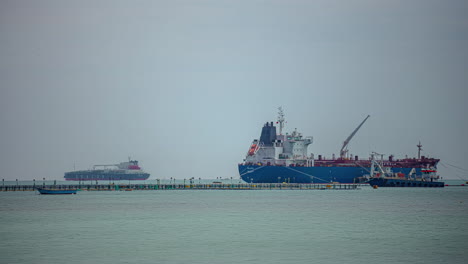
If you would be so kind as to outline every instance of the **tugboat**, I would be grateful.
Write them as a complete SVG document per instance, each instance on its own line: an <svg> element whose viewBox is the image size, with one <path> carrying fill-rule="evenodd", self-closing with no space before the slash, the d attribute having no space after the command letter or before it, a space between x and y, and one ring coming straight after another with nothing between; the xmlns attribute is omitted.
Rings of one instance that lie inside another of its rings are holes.
<svg viewBox="0 0 468 264"><path fill-rule="evenodd" d="M444 187L444 182L439 182L439 177L435 168L429 168L421 169L421 175L415 175L415 169L412 169L410 173L406 175L402 173L394 173L390 167L384 167L375 159L375 155L382 155L374 152L371 155L371 159L372 163L368 182L375 190L379 187Z"/></svg>

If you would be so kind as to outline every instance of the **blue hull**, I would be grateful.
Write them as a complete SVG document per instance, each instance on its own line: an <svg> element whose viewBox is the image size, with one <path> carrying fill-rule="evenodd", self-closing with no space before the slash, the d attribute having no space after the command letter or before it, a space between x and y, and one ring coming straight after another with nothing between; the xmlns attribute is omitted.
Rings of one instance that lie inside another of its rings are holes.
<svg viewBox="0 0 468 264"><path fill-rule="evenodd" d="M331 182L348 183L357 183L360 177L369 174L370 168L352 167L294 167L272 166L246 165L239 165L238 168L241 179L248 183L280 183L284 182L293 183L327 183ZM392 168L393 172L408 175L412 168ZM417 167L416 172L417 175L421 175L421 170Z"/></svg>
<svg viewBox="0 0 468 264"><path fill-rule="evenodd" d="M438 182L420 181L404 179L392 179L378 178L374 178L369 181L370 186L389 187L444 187L444 182Z"/></svg>
<svg viewBox="0 0 468 264"><path fill-rule="evenodd" d="M72 194L76 194L77 192L77 190L55 190L47 189L37 188L40 194L53 195L61 195Z"/></svg>

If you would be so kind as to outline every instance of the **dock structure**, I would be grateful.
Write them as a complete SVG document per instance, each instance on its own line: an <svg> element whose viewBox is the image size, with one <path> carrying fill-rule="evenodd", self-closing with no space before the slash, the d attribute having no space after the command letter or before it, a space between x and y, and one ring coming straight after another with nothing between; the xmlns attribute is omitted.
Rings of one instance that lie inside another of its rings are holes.
<svg viewBox="0 0 468 264"><path fill-rule="evenodd" d="M145 190L356 190L360 188L360 184L310 184L288 183L235 183L231 184L227 183L217 183L181 184L177 183L169 184L135 184L93 184L69 185L65 184L49 185L10 185L0 186L0 191L34 191L39 187L49 189L65 190L74 189L85 191L122 191Z"/></svg>

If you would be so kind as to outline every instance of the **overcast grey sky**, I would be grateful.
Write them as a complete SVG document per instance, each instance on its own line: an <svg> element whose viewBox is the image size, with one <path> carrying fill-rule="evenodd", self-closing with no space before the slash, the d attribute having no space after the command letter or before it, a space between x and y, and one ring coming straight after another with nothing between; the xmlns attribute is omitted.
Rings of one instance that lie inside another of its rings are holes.
<svg viewBox="0 0 468 264"><path fill-rule="evenodd" d="M372 115L350 144L350 153L365 157L372 151L404 157L417 155L416 143L422 142L425 155L441 158L443 162L468 169L467 83L468 78L468 1L397 0L323 1L214 0L192 1L40 0L0 0L0 168L4 179L62 179L65 171L91 168L93 164L114 163L127 160L128 156L140 161L140 165L155 178L195 178L238 177L237 163L242 161L252 140L259 137L263 122L276 120L277 106L283 106L288 121L286 130L297 128L306 135L315 136L310 152L327 156L338 153L342 143L367 114ZM468 177L465 173L439 166L440 174L446 178Z"/></svg>

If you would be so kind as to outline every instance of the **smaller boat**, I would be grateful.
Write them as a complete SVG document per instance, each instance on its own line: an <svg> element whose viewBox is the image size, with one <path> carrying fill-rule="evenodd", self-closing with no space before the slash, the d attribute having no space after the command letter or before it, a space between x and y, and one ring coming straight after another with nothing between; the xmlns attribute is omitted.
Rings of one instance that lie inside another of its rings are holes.
<svg viewBox="0 0 468 264"><path fill-rule="evenodd" d="M72 194L76 194L77 192L77 190L75 189L51 189L37 188L40 194L51 195L59 195Z"/></svg>
<svg viewBox="0 0 468 264"><path fill-rule="evenodd" d="M382 155L375 152L371 154L371 169L368 182L375 190L379 187L444 187L444 182L439 182L439 177L435 168L425 168L421 169L422 176L417 177L414 167L408 175L401 173L394 173L391 168L385 167L374 158L374 155Z"/></svg>

